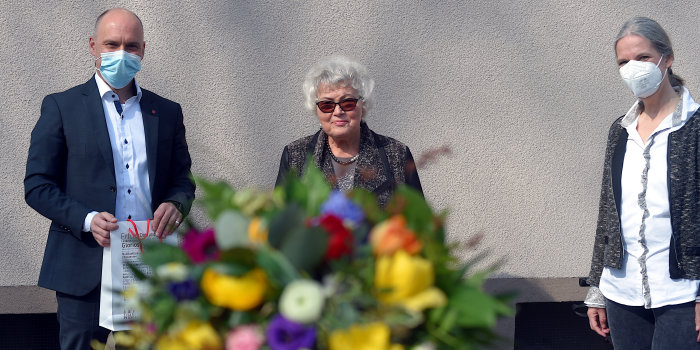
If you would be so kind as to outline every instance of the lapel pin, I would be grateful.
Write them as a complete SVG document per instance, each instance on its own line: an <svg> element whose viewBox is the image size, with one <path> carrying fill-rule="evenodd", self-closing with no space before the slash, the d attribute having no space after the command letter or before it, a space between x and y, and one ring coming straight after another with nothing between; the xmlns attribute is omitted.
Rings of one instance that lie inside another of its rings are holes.
<svg viewBox="0 0 700 350"><path fill-rule="evenodd" d="M154 109L150 112L154 115L156 114L156 110Z"/></svg>

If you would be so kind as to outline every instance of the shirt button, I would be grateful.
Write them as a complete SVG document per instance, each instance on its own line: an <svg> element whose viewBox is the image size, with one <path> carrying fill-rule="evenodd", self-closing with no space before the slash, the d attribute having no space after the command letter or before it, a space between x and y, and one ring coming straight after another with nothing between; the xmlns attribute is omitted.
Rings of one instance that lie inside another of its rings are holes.
<svg viewBox="0 0 700 350"><path fill-rule="evenodd" d="M124 141L125 144L128 144L128 142L126 138Z"/></svg>
<svg viewBox="0 0 700 350"><path fill-rule="evenodd" d="M126 169L129 169L129 164L126 164Z"/></svg>
<svg viewBox="0 0 700 350"><path fill-rule="evenodd" d="M128 192L129 195L131 193L131 189L128 189L127 193Z"/></svg>
<svg viewBox="0 0 700 350"><path fill-rule="evenodd" d="M131 219L132 216L130 215L129 214L128 219Z"/></svg>

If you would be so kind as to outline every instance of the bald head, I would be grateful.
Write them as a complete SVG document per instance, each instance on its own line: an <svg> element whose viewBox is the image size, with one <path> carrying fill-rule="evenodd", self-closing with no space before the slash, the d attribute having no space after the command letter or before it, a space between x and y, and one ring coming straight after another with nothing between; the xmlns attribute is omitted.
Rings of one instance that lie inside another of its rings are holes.
<svg viewBox="0 0 700 350"><path fill-rule="evenodd" d="M131 18L131 20L137 22L140 29L141 34L143 35L143 26L142 22L138 16L134 13L124 8L113 8L105 11L96 18L94 29L94 37L97 38L100 26L104 19L109 20L116 18L122 20L126 19Z"/></svg>
<svg viewBox="0 0 700 350"><path fill-rule="evenodd" d="M102 63L99 60L102 53L118 51L122 50L139 56L144 57L145 46L142 23L138 17L131 11L121 8L115 8L106 11L97 18L95 25L95 34L89 38L89 46L91 54L96 58L96 68Z"/></svg>

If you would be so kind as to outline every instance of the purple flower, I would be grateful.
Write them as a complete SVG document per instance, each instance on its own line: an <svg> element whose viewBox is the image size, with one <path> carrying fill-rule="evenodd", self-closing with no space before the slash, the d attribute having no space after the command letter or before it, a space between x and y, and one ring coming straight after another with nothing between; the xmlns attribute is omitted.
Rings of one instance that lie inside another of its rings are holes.
<svg viewBox="0 0 700 350"><path fill-rule="evenodd" d="M191 300L196 299L199 295L199 289L196 283L192 279L188 279L182 282L174 282L168 283L168 291L175 297L178 302L185 300Z"/></svg>
<svg viewBox="0 0 700 350"><path fill-rule="evenodd" d="M312 326L308 326L288 320L279 314L272 319L267 328L266 335L268 344L272 350L294 350L302 348L313 348L316 338L316 329Z"/></svg>
<svg viewBox="0 0 700 350"><path fill-rule="evenodd" d="M210 228L205 231L199 232L192 228L184 237L183 240L182 248L194 263L200 263L218 259L219 253L219 249L216 244L216 239L214 230Z"/></svg>
<svg viewBox="0 0 700 350"><path fill-rule="evenodd" d="M363 211L343 193L339 191L333 191L322 205L321 208L321 214L332 214L344 220L349 220L355 226L359 226L364 220L365 216Z"/></svg>

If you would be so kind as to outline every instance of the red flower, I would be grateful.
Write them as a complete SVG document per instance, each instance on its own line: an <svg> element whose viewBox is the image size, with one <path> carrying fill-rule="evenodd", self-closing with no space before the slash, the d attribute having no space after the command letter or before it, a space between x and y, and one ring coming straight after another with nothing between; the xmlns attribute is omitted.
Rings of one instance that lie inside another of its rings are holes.
<svg viewBox="0 0 700 350"><path fill-rule="evenodd" d="M348 255L352 253L353 243L354 238L352 234L343 224L342 220L333 214L324 214L320 219L320 226L325 230L329 237L327 248L324 258L328 260L335 260L345 255Z"/></svg>
<svg viewBox="0 0 700 350"><path fill-rule="evenodd" d="M210 228L200 232L192 228L184 237L183 240L182 248L194 263L200 263L218 259L219 255L219 250L216 241L214 229Z"/></svg>

